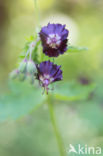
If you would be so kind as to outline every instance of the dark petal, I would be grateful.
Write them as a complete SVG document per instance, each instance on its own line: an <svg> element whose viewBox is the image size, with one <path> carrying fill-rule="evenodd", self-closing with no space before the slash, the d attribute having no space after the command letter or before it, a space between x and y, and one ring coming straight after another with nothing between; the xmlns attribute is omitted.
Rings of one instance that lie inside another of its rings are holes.
<svg viewBox="0 0 103 156"><path fill-rule="evenodd" d="M47 56L52 57L57 57L59 54L58 49L56 49L48 47L49 48L44 48L43 51Z"/></svg>
<svg viewBox="0 0 103 156"><path fill-rule="evenodd" d="M67 50L67 39L63 41L62 42L60 45L59 49L59 53L62 54Z"/></svg>
<svg viewBox="0 0 103 156"><path fill-rule="evenodd" d="M64 29L65 29L65 25L57 24L56 23L55 32L56 33L61 34Z"/></svg>
<svg viewBox="0 0 103 156"><path fill-rule="evenodd" d="M44 72L45 74L49 74L50 76L50 72L52 68L53 63L49 61L46 61L46 62L43 67L44 68Z"/></svg>
<svg viewBox="0 0 103 156"><path fill-rule="evenodd" d="M65 29L61 34L61 38L62 42L63 40L67 39L69 32L69 31Z"/></svg>
<svg viewBox="0 0 103 156"><path fill-rule="evenodd" d="M50 72L50 76L53 77L55 76L58 71L58 69L59 71L61 66L56 66L58 65L54 64L53 67Z"/></svg>
<svg viewBox="0 0 103 156"><path fill-rule="evenodd" d="M41 33L44 34L46 36L48 36L50 34L54 34L55 26L55 24L50 24L50 23L46 26L42 27L41 32L40 30L40 35Z"/></svg>
<svg viewBox="0 0 103 156"><path fill-rule="evenodd" d="M54 34L55 32L55 24L50 24L50 22L47 26L48 30L49 30L49 34Z"/></svg>
<svg viewBox="0 0 103 156"><path fill-rule="evenodd" d="M44 34L46 36L50 35L49 34L49 30L47 26L46 26L41 29L40 34Z"/></svg>
<svg viewBox="0 0 103 156"><path fill-rule="evenodd" d="M62 77L60 76L58 77L57 77L53 80L52 84L53 83L57 81L61 81L62 79Z"/></svg>
<svg viewBox="0 0 103 156"><path fill-rule="evenodd" d="M39 33L42 43L42 45L45 46L46 45L47 37L48 37L45 33L41 32Z"/></svg>
<svg viewBox="0 0 103 156"><path fill-rule="evenodd" d="M62 70L59 69L55 75L54 76L54 81L62 80Z"/></svg>
<svg viewBox="0 0 103 156"><path fill-rule="evenodd" d="M42 73L42 76L45 71L44 67L45 67L46 62L41 62L43 63L40 63L39 68L41 75Z"/></svg>
<svg viewBox="0 0 103 156"><path fill-rule="evenodd" d="M49 61L45 61L45 62L40 63L39 69L41 74L43 75L44 74L48 74L51 69L52 65L53 64Z"/></svg>
<svg viewBox="0 0 103 156"><path fill-rule="evenodd" d="M40 34L39 34L42 41L42 43L46 42L48 36L45 34L41 32Z"/></svg>

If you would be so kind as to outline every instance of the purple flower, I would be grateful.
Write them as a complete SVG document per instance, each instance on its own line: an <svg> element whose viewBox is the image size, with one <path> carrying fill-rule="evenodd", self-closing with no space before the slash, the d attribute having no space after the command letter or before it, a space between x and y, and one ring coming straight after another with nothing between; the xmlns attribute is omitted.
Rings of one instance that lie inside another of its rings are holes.
<svg viewBox="0 0 103 156"><path fill-rule="evenodd" d="M91 80L87 77L82 76L78 78L79 82L83 85L89 85L91 82Z"/></svg>
<svg viewBox="0 0 103 156"><path fill-rule="evenodd" d="M57 24L50 24L50 23L46 26L42 27L42 28L39 34L41 39L43 48L43 52L48 56L51 57L55 57L59 56L59 55L64 53L67 49L67 43L68 31L69 30L65 29L65 25Z"/></svg>
<svg viewBox="0 0 103 156"><path fill-rule="evenodd" d="M47 90L48 93L48 85L56 81L58 81L62 80L62 70L59 68L62 66L56 66L58 65L51 63L53 62L48 61L44 61L46 62L43 62L38 65L37 64L37 69L38 73L37 74L37 78L42 86L43 87L45 87L43 88Z"/></svg>

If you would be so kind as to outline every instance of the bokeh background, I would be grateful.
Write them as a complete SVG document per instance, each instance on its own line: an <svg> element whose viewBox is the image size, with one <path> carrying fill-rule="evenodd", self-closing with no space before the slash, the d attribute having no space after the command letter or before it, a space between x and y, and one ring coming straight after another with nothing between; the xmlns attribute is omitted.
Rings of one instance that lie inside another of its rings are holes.
<svg viewBox="0 0 103 156"><path fill-rule="evenodd" d="M103 1L101 0L38 0L38 4L40 13L40 19L41 25L44 25L49 22L54 22L65 23L70 32L69 41L69 45L76 45L88 47L88 51L80 53L71 53L58 58L58 63L61 64L64 72L64 80L71 81L74 79L82 83L81 79L86 81L86 85L88 85L88 82L92 82L96 83L97 87L94 94L93 92L88 99L84 101L74 102L59 102L59 101L55 103L55 111L58 123L59 128L62 135L65 146L64 150L68 149L70 143L75 145L79 143L84 144L103 147L103 96L102 98L103 90L103 71L103 12ZM53 156L51 155L59 156L56 140L54 135L48 112L47 104L44 104L41 108L24 117L17 121L10 120L6 122L0 123L0 156L44 156ZM37 23L36 18L36 13L34 4L34 0L4 0L0 0L0 93L4 93L7 89L7 81L9 72L12 71L15 66L15 62L17 62L18 57L22 51L25 42L28 37L34 34L35 27Z"/></svg>

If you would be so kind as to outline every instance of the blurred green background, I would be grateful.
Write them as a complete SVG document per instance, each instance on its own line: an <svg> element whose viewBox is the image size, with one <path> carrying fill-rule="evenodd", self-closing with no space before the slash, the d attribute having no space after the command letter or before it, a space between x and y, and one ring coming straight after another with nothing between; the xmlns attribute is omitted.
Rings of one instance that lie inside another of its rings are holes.
<svg viewBox="0 0 103 156"><path fill-rule="evenodd" d="M40 12L40 19L41 25L44 25L49 22L54 22L65 23L70 32L69 41L70 46L71 45L87 46L90 49L86 52L78 53L69 53L68 55L60 56L58 60L58 64L62 64L62 68L64 72L64 80L69 81L76 80L81 82L81 78L89 80L96 83L97 87L87 100L72 102L55 102L55 111L58 123L59 128L62 135L65 146L65 150L68 148L70 143L75 145L79 143L83 144L87 144L93 146L98 146L103 147L103 86L103 76L102 72L103 68L103 12L103 1L101 0L38 0L38 4ZM0 124L0 156L44 156L59 156L58 148L51 124L47 106L45 103L42 107L28 115L16 121L9 120ZM15 66L15 62L17 62L18 57L22 51L26 38L34 34L36 23L35 8L33 0L5 0L1 0L0 3L0 94L4 93L7 89L7 81L9 72L12 71Z"/></svg>

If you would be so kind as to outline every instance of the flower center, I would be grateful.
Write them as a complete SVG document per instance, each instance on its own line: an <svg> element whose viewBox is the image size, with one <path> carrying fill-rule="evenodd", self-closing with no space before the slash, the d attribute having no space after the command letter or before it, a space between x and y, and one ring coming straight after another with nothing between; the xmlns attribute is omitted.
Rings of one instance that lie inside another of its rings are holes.
<svg viewBox="0 0 103 156"><path fill-rule="evenodd" d="M56 48L54 49L58 48L59 44L60 46L61 41L61 37L57 34L50 34L48 38L47 39L47 44L52 48Z"/></svg>
<svg viewBox="0 0 103 156"><path fill-rule="evenodd" d="M43 75L39 76L41 77L39 78L43 85L44 86L48 86L53 80L53 78L48 75L44 74L46 75L41 76Z"/></svg>

